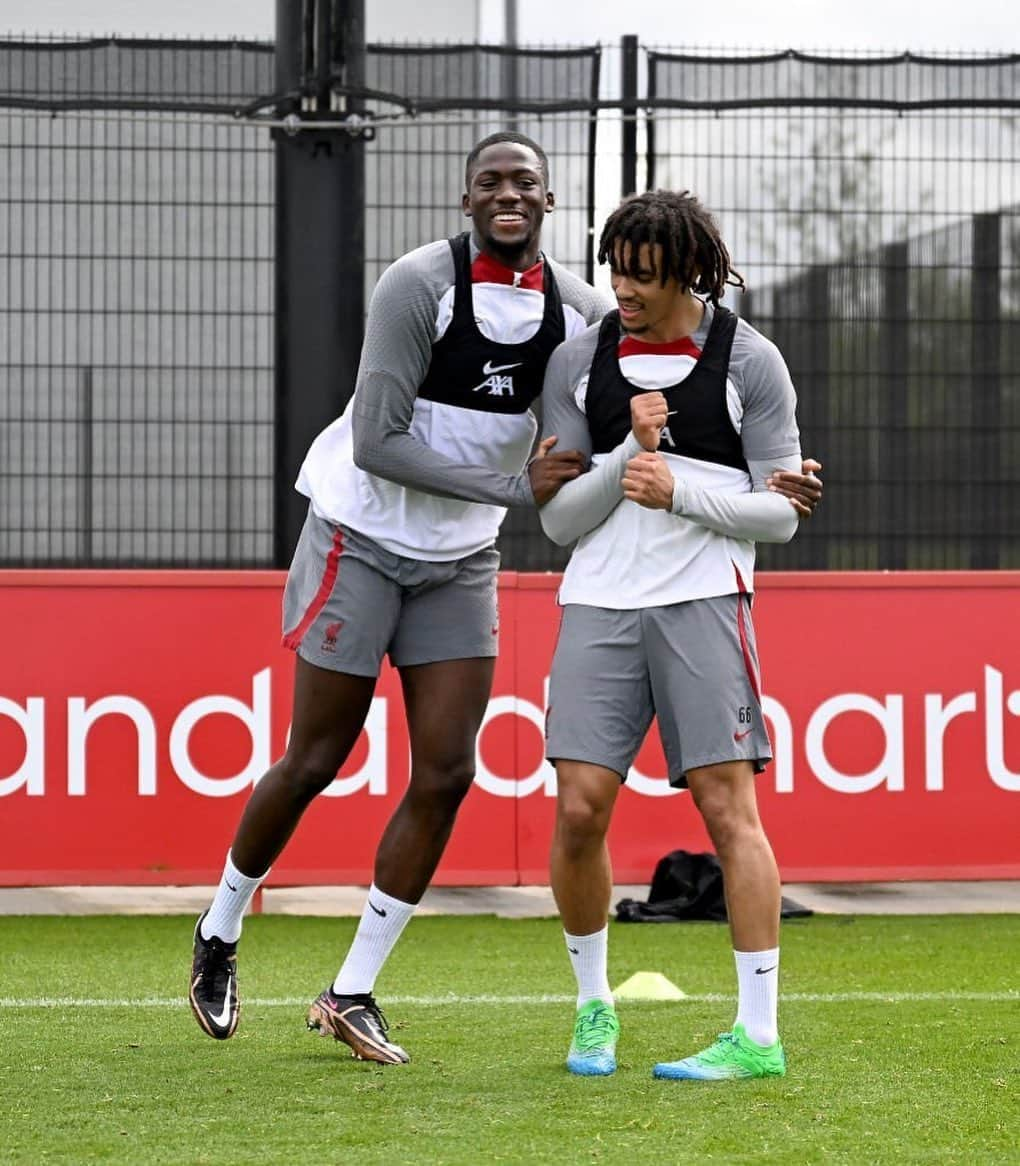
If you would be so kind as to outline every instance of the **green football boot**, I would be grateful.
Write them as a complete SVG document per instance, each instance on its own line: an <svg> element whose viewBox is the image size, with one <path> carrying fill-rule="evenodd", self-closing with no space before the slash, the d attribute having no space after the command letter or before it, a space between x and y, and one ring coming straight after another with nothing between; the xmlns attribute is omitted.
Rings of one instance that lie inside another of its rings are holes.
<svg viewBox="0 0 1020 1166"><path fill-rule="evenodd" d="M614 1006L599 999L593 999L581 1007L577 1013L572 1041L566 1062L568 1070L573 1074L587 1076L609 1076L617 1070L615 1052L620 1026Z"/></svg>
<svg viewBox="0 0 1020 1166"><path fill-rule="evenodd" d="M721 1080L744 1079L786 1075L786 1059L780 1040L769 1046L761 1046L750 1040L742 1024L734 1024L732 1032L722 1033L713 1045L690 1057L679 1061L659 1063L654 1066L653 1077L663 1079Z"/></svg>

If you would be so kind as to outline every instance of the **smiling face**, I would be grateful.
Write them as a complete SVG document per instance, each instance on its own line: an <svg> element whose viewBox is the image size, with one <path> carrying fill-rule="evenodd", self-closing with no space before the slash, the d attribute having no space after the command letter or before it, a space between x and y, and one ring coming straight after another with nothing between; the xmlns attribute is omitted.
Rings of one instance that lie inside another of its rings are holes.
<svg viewBox="0 0 1020 1166"><path fill-rule="evenodd" d="M630 242L618 243L610 260L611 284L618 303L621 327L628 333L656 342L674 339L677 330L689 310L691 297L674 276L669 275L663 284L659 271L662 260L662 245L642 243L634 260Z"/></svg>
<svg viewBox="0 0 1020 1166"><path fill-rule="evenodd" d="M481 151L468 176L468 189L462 200L463 212L473 219L477 240L482 249L500 262L518 270L524 270L537 260L541 228L545 215L553 209L554 196L548 191L541 160L532 149L515 142L498 142Z"/></svg>

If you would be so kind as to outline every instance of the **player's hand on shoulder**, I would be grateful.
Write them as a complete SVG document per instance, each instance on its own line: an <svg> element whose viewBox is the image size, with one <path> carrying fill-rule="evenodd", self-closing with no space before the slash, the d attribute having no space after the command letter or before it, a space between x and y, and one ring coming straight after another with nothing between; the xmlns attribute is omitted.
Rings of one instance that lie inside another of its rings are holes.
<svg viewBox="0 0 1020 1166"><path fill-rule="evenodd" d="M553 498L563 484L577 477L586 470L586 459L580 451L576 450L552 453L552 449L558 440L554 435L542 440L535 456L528 466L528 475L536 505L541 506Z"/></svg>
<svg viewBox="0 0 1020 1166"><path fill-rule="evenodd" d="M673 502L674 478L664 458L659 454L646 451L630 459L627 464L622 482L625 497L647 508L671 510Z"/></svg>
<svg viewBox="0 0 1020 1166"><path fill-rule="evenodd" d="M666 399L661 392L649 391L634 395L630 403L633 434L646 451L654 451L658 449L661 432L667 422L668 414Z"/></svg>
<svg viewBox="0 0 1020 1166"><path fill-rule="evenodd" d="M801 473L777 470L765 480L768 489L788 499L800 518L810 518L821 500L823 489L823 481L815 475L822 469L822 464L813 459L809 458L803 460Z"/></svg>

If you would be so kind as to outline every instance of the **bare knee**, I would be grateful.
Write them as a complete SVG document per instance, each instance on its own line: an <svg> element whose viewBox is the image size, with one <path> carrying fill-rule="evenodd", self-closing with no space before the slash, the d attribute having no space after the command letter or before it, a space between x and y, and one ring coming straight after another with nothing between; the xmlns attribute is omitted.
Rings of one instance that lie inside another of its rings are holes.
<svg viewBox="0 0 1020 1166"><path fill-rule="evenodd" d="M474 756L470 755L435 760L413 761L411 778L406 797L409 806L421 812L448 817L455 816L474 779L475 773Z"/></svg>
<svg viewBox="0 0 1020 1166"><path fill-rule="evenodd" d="M298 804L307 804L332 783L345 758L339 757L331 750L311 748L299 752L290 750L275 767L292 797Z"/></svg>
<svg viewBox="0 0 1020 1166"><path fill-rule="evenodd" d="M698 809L703 819L717 854L723 859L747 846L763 834L754 794L753 778L749 780L734 779L732 774L722 769L717 773L702 771L701 780L691 781L691 789Z"/></svg>
<svg viewBox="0 0 1020 1166"><path fill-rule="evenodd" d="M585 790L561 786L557 809L556 832L557 842L567 855L578 855L602 844L609 825L611 806L604 805L602 800Z"/></svg>

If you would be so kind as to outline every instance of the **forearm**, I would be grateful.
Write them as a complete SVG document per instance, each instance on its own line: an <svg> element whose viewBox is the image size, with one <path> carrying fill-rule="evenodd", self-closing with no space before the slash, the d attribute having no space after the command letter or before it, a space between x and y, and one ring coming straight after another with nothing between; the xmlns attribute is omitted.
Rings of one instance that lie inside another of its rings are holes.
<svg viewBox="0 0 1020 1166"><path fill-rule="evenodd" d="M354 462L359 468L400 485L447 498L506 506L534 504L526 476L509 474L482 464L463 464L435 451L412 433L417 393L430 365L441 290L454 275L446 242L418 250L394 263L380 278L370 304L356 390L350 407ZM434 270L437 261L450 269Z"/></svg>
<svg viewBox="0 0 1020 1166"><path fill-rule="evenodd" d="M396 421L388 404L394 397L372 381L386 375L376 374L368 379L367 392L358 394L353 405L353 453L355 464L363 470L403 486L443 497L503 506L533 506L534 502L527 473L511 475L489 467L458 462L429 447Z"/></svg>
<svg viewBox="0 0 1020 1166"><path fill-rule="evenodd" d="M547 536L558 545L567 545L596 527L604 521L624 496L621 481L628 460L640 452L642 448L633 434L629 433L623 442L597 465L576 479L563 485L555 496L539 510L540 521Z"/></svg>
<svg viewBox="0 0 1020 1166"><path fill-rule="evenodd" d="M677 481L674 487L672 512L717 533L735 538L759 542L782 543L790 541L798 526L797 514L788 500L768 490L764 483L769 473L776 469L800 470L800 454L795 457L777 459L768 463L751 463L749 467L753 484L753 492L740 494L725 493L695 486L685 481Z"/></svg>

